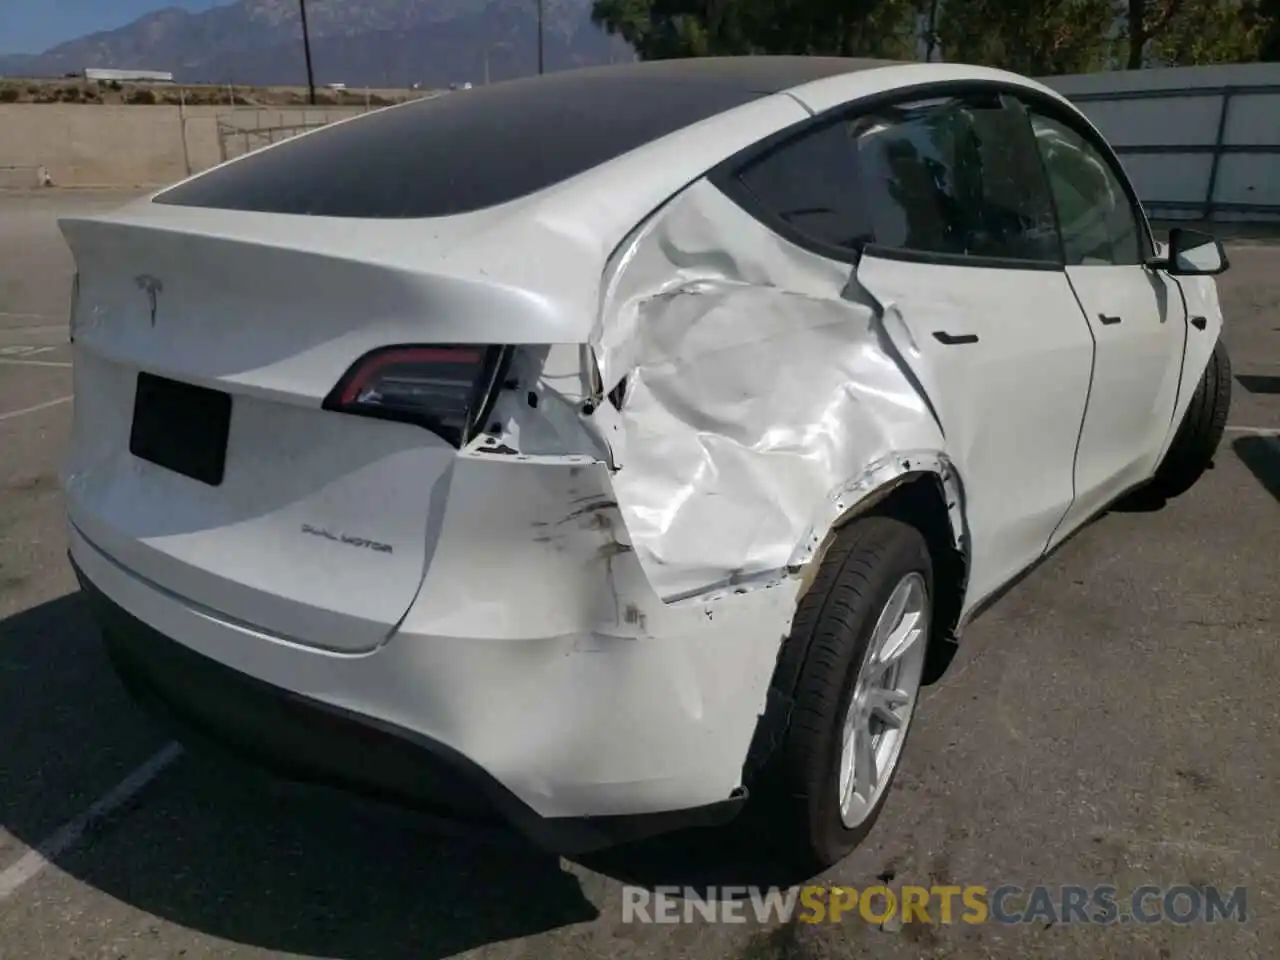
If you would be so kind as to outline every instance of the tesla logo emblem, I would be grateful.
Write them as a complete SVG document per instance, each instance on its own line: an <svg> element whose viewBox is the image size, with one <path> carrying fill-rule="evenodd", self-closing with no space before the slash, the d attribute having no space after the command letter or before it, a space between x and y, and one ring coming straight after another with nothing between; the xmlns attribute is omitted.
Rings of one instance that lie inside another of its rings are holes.
<svg viewBox="0 0 1280 960"><path fill-rule="evenodd" d="M149 275L141 275L135 278L136 286L148 295L150 306L150 323L153 328L156 324L157 304L157 295L163 291L163 285L160 280Z"/></svg>

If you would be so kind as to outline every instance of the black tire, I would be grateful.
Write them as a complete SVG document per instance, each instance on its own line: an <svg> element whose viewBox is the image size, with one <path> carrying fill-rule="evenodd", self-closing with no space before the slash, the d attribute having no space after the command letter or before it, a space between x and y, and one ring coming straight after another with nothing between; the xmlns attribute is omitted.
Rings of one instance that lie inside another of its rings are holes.
<svg viewBox="0 0 1280 960"><path fill-rule="evenodd" d="M1165 498L1176 497L1188 491L1209 467L1223 436L1230 408L1232 388L1232 372L1230 359L1224 343L1219 339L1172 442L1150 485L1152 491Z"/></svg>
<svg viewBox="0 0 1280 960"><path fill-rule="evenodd" d="M780 654L774 684L794 698L790 722L759 784L761 806L766 808L771 835L780 852L810 872L818 872L845 858L870 832L892 788L896 765L878 802L859 826L846 829L839 810L839 773L843 722L876 622L896 586L913 571L922 574L932 610L933 568L925 539L913 526L887 517L873 516L854 522L838 533L800 606Z"/></svg>

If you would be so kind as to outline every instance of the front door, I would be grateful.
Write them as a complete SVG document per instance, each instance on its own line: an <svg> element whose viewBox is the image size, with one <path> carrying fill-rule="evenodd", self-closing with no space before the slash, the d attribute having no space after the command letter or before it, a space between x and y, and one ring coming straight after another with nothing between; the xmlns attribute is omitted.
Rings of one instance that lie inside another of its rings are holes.
<svg viewBox="0 0 1280 960"><path fill-rule="evenodd" d="M1075 467L1076 501L1054 537L1054 544L1128 490L1151 478L1172 429L1187 333L1187 316L1177 284L1145 263L1153 252L1146 221L1125 187L1124 175L1080 127L1061 117L1047 117L1032 109L1031 121L1060 218L1067 275L1096 343L1096 357Z"/></svg>

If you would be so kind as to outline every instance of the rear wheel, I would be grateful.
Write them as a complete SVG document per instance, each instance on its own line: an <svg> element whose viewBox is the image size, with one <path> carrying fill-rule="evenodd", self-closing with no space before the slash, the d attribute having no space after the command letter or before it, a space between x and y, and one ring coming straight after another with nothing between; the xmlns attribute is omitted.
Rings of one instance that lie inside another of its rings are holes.
<svg viewBox="0 0 1280 960"><path fill-rule="evenodd" d="M806 866L820 871L846 857L871 830L885 803L904 748L919 695L932 614L933 570L925 540L915 528L888 517L871 517L853 523L838 534L799 610L779 662L779 680L791 679L794 703L790 724L762 784L773 827Z"/></svg>
<svg viewBox="0 0 1280 960"><path fill-rule="evenodd" d="M1231 402L1231 362L1225 346L1219 339L1172 442L1151 483L1151 491L1163 497L1176 497L1189 490L1209 467L1224 433Z"/></svg>

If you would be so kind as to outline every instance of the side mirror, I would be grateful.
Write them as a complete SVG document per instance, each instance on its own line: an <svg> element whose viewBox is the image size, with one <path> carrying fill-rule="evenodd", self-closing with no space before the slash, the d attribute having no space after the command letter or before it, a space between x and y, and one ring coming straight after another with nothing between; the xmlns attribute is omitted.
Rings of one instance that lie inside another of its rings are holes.
<svg viewBox="0 0 1280 960"><path fill-rule="evenodd" d="M1157 266L1172 275L1217 275L1226 271L1230 265L1222 243L1210 235L1199 231L1182 228L1172 228L1169 233L1168 256Z"/></svg>

